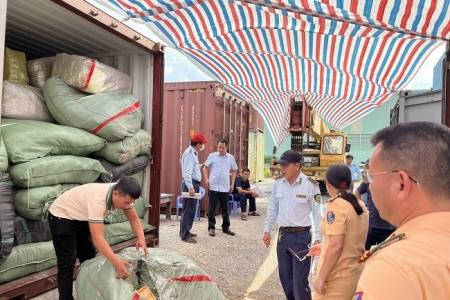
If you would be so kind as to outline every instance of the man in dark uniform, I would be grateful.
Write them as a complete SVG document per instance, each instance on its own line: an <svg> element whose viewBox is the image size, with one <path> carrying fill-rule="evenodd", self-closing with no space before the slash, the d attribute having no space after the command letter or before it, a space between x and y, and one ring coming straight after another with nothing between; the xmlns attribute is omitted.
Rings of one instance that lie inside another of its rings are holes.
<svg viewBox="0 0 450 300"><path fill-rule="evenodd" d="M258 197L258 195L252 191L249 180L250 172L249 168L243 168L242 174L237 176L235 182L234 189L232 193L235 201L239 201L241 208L241 219L245 221L247 220L247 198L249 201L249 211L248 215L253 216L260 216L256 211L256 202L255 197Z"/></svg>
<svg viewBox="0 0 450 300"><path fill-rule="evenodd" d="M182 158L182 173L183 179L181 184L182 192L189 192L189 196L193 197L199 190L201 179L201 172L200 170L202 166L198 160L198 152L204 150L204 145L208 142L201 133L195 133L192 137L190 146L184 151ZM183 198L183 206L180 224L180 238L185 242L192 243L196 243L195 237L198 235L190 232L193 224L197 202L197 199L191 198Z"/></svg>

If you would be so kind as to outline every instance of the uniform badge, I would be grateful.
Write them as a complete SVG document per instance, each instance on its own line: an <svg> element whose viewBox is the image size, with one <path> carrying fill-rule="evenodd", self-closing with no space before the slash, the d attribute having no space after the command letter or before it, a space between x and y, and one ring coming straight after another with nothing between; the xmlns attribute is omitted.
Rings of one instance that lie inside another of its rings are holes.
<svg viewBox="0 0 450 300"><path fill-rule="evenodd" d="M304 195L296 194L296 198L306 198L306 195Z"/></svg>
<svg viewBox="0 0 450 300"><path fill-rule="evenodd" d="M322 200L321 195L320 194L316 194L314 197L314 200L319 204L321 204Z"/></svg>
<svg viewBox="0 0 450 300"><path fill-rule="evenodd" d="M357 292L354 297L353 300L362 300L363 298L362 299L363 293L364 292Z"/></svg>
<svg viewBox="0 0 450 300"><path fill-rule="evenodd" d="M327 214L327 222L328 224L332 224L333 223L335 219L335 215L333 211L328 211Z"/></svg>

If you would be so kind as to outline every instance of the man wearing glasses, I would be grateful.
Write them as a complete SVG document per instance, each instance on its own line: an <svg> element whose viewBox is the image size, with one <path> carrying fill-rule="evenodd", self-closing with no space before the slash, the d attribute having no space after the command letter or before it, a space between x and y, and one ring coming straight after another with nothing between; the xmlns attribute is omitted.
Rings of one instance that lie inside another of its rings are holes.
<svg viewBox="0 0 450 300"><path fill-rule="evenodd" d="M386 128L376 133L371 139L374 149L370 162L369 176L373 178L370 187L373 200L379 211L381 217L398 228L387 240L371 248L360 260L365 262L365 267L359 281L354 299L359 300L387 299L448 299L450 292L450 178L447 174L450 169L450 129L440 124L428 122L409 122Z"/></svg>
<svg viewBox="0 0 450 300"><path fill-rule="evenodd" d="M322 203L318 183L305 175L301 171L301 154L291 150L284 152L276 163L280 165L283 178L275 180L265 222L265 232L262 240L267 248L271 244L271 232L275 219L279 226L277 248L277 254L280 280L287 300L311 300L311 292L308 281L311 257L304 257L308 253L311 242L311 226L314 221L315 229L315 244L320 243L322 236L319 228L322 217Z"/></svg>

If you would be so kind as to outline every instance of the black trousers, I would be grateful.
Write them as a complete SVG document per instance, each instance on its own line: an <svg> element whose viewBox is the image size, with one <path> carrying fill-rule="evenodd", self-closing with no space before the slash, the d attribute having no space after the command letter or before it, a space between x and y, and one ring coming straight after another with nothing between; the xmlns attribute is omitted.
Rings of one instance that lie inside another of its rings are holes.
<svg viewBox="0 0 450 300"><path fill-rule="evenodd" d="M370 246L376 245L382 242L390 236L395 230L390 230L377 228L373 227L369 227L368 235L366 240L365 249L368 250L372 247Z"/></svg>
<svg viewBox="0 0 450 300"><path fill-rule="evenodd" d="M196 212L197 204L198 199L190 198L183 198L181 219L180 224L180 238L183 240L188 239L191 235L190 231L193 225L195 213ZM187 192L189 191L183 179L181 187L182 187L182 192ZM196 193L200 192L199 191L199 184L192 182L193 186Z"/></svg>
<svg viewBox="0 0 450 300"><path fill-rule="evenodd" d="M215 217L215 210L218 202L220 203L222 214L223 223L222 224L222 230L229 229L230 225L229 212L228 214L229 200L229 192L216 192L210 190L208 196L209 194L209 201L208 224L208 229L215 229L216 220Z"/></svg>
<svg viewBox="0 0 450 300"><path fill-rule="evenodd" d="M58 284L59 300L73 300L73 275L77 256L81 263L96 256L96 249L92 241L88 222L72 220L56 217L49 213L48 219L52 236L53 243L57 259L57 266L58 272L57 276Z"/></svg>

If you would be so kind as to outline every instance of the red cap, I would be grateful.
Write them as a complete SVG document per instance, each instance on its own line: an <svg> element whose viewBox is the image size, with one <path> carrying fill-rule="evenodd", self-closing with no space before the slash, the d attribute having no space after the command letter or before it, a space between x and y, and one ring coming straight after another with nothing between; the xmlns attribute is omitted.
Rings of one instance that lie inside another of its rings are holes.
<svg viewBox="0 0 450 300"><path fill-rule="evenodd" d="M193 142L204 143L202 144L208 143L208 142L203 135L199 133L195 133L192 137L192 142Z"/></svg>

